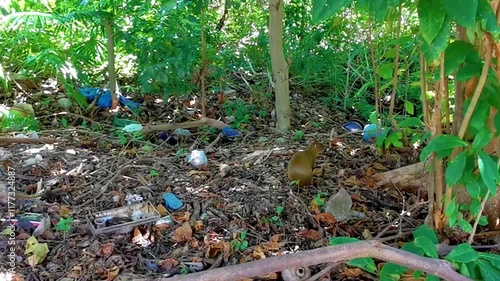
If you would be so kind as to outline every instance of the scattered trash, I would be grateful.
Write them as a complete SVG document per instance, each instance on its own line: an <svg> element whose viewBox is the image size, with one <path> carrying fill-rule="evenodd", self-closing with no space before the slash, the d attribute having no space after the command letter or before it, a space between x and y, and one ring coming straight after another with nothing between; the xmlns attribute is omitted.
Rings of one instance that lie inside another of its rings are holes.
<svg viewBox="0 0 500 281"><path fill-rule="evenodd" d="M175 129L173 133L180 136L187 137L191 136L192 134L189 130L178 128L176 129Z"/></svg>
<svg viewBox="0 0 500 281"><path fill-rule="evenodd" d="M164 224L171 225L173 221L172 217L169 215L166 216L161 218L155 223L155 225L159 225Z"/></svg>
<svg viewBox="0 0 500 281"><path fill-rule="evenodd" d="M126 200L128 205L139 203L143 201L143 197L137 194L127 194L125 198L125 202Z"/></svg>
<svg viewBox="0 0 500 281"><path fill-rule="evenodd" d="M377 131L376 124L368 124L364 127L363 132L363 140L366 142L371 142L372 139L380 137L388 128L382 127L381 128L380 124Z"/></svg>
<svg viewBox="0 0 500 281"><path fill-rule="evenodd" d="M363 213L352 210L352 200L350 195L345 188L341 188L337 194L332 195L329 199L325 204L325 212L331 213L337 221L343 221L351 219L360 219L366 217Z"/></svg>
<svg viewBox="0 0 500 281"><path fill-rule="evenodd" d="M80 88L79 91L83 96L87 98L88 101L92 101L96 98L98 99L96 104L102 108L110 108L112 101L111 94L110 90L105 90L102 88ZM140 104L136 102L132 101L121 95L119 99L120 104L129 108L132 110L139 108Z"/></svg>
<svg viewBox="0 0 500 281"><path fill-rule="evenodd" d="M356 121L350 121L346 123L343 126L346 130L350 132L354 132L363 130L363 126L360 122Z"/></svg>
<svg viewBox="0 0 500 281"><path fill-rule="evenodd" d="M0 148L0 161L5 161L9 159L12 155L12 153L2 148Z"/></svg>
<svg viewBox="0 0 500 281"><path fill-rule="evenodd" d="M124 126L122 130L129 133L137 132L142 130L143 128L143 126L139 124L129 124L129 125Z"/></svg>
<svg viewBox="0 0 500 281"><path fill-rule="evenodd" d="M41 155L37 154L36 156L28 159L24 161L24 167L28 166L35 165L43 160L43 157Z"/></svg>
<svg viewBox="0 0 500 281"><path fill-rule="evenodd" d="M159 138L164 141L168 141L166 142L171 145L176 145L178 142L178 138L176 136L172 136L166 132L162 132L159 134Z"/></svg>
<svg viewBox="0 0 500 281"><path fill-rule="evenodd" d="M11 225L16 225L20 228L24 228L24 229L32 227L35 228L39 226L45 217L43 214L37 213L25 213L23 214L15 216L17 217L12 218L9 220Z"/></svg>
<svg viewBox="0 0 500 281"><path fill-rule="evenodd" d="M208 160L204 151L200 150L193 150L190 154L185 157L186 161L190 163L194 166L197 167L207 164Z"/></svg>
<svg viewBox="0 0 500 281"><path fill-rule="evenodd" d="M195 273L193 272L198 272L202 270L203 270L203 263L201 262L184 262L183 265L185 265L188 269L190 272Z"/></svg>
<svg viewBox="0 0 500 281"><path fill-rule="evenodd" d="M137 226L149 223L155 223L160 217L160 215L149 201L143 203L135 204L105 211L98 212L87 216L88 227L94 235L106 233L127 233L132 231ZM133 217L138 219L134 221L132 217L135 211L141 212L141 218ZM105 221L103 226L103 220Z"/></svg>
<svg viewBox="0 0 500 281"><path fill-rule="evenodd" d="M234 129L229 126L226 126L221 130L223 135L227 137L236 137L240 135L240 132Z"/></svg>
<svg viewBox="0 0 500 281"><path fill-rule="evenodd" d="M279 143L286 143L287 142L286 138L280 137L275 140Z"/></svg>
<svg viewBox="0 0 500 281"><path fill-rule="evenodd" d="M265 137L260 137L258 140L258 142L265 142L269 141L269 138Z"/></svg>
<svg viewBox="0 0 500 281"><path fill-rule="evenodd" d="M166 207L174 211L178 210L179 209L183 206L183 202L179 199L178 199L176 195L172 193L163 193L163 198L165 202Z"/></svg>

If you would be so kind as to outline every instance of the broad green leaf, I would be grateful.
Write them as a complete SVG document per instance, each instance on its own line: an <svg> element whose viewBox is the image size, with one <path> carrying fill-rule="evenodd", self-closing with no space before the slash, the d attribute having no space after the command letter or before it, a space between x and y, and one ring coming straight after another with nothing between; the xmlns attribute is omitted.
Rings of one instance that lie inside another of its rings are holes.
<svg viewBox="0 0 500 281"><path fill-rule="evenodd" d="M485 128L482 130L476 135L472 144L472 147L478 150L484 149L483 148L487 145L488 145L492 138L492 134L488 128Z"/></svg>
<svg viewBox="0 0 500 281"><path fill-rule="evenodd" d="M339 11L343 8L351 4L354 0L313 0L312 15L312 23L316 24L326 19L330 18Z"/></svg>
<svg viewBox="0 0 500 281"><path fill-rule="evenodd" d="M414 113L414 104L411 102L407 100L405 100L405 105L404 103L405 109L408 113L409 114L413 115Z"/></svg>
<svg viewBox="0 0 500 281"><path fill-rule="evenodd" d="M377 270L377 268L373 259L368 257L366 258L357 258L346 262L347 265L358 267L366 271L371 273L375 273Z"/></svg>
<svg viewBox="0 0 500 281"><path fill-rule="evenodd" d="M497 131L495 135L498 136L500 133L500 110L495 116L493 121L494 125L494 126Z"/></svg>
<svg viewBox="0 0 500 281"><path fill-rule="evenodd" d="M425 280L428 281L437 281L441 280L441 279L434 275L429 274L427 275Z"/></svg>
<svg viewBox="0 0 500 281"><path fill-rule="evenodd" d="M329 245L332 246L344 244L356 242L359 242L360 240L356 238L348 237L334 237L329 239Z"/></svg>
<svg viewBox="0 0 500 281"><path fill-rule="evenodd" d="M487 216L483 215L484 216L481 216L478 224L482 226L484 226L488 225L488 220Z"/></svg>
<svg viewBox="0 0 500 281"><path fill-rule="evenodd" d="M407 242L409 243L405 243L401 248L401 250L403 250L417 255L422 256L424 255L424 250L421 248L417 246L416 246L414 242Z"/></svg>
<svg viewBox="0 0 500 281"><path fill-rule="evenodd" d="M444 9L449 16L460 25L461 25L467 28L474 28L478 6L478 0L441 0L441 3Z"/></svg>
<svg viewBox="0 0 500 281"><path fill-rule="evenodd" d="M436 246L431 240L424 236L420 236L416 238L414 242L416 246L422 248L427 256L433 258L437 258L438 256L438 254Z"/></svg>
<svg viewBox="0 0 500 281"><path fill-rule="evenodd" d="M389 6L388 5L388 0L370 0L368 4L369 12L375 19L376 21L381 22L384 20L387 14Z"/></svg>
<svg viewBox="0 0 500 281"><path fill-rule="evenodd" d="M469 132L472 134L476 134L485 127L489 118L490 106L486 99L480 98L475 106L473 114L470 121L469 128ZM469 97L464 104L464 108L466 108L465 113L469 108L471 99ZM467 135L468 138L472 136Z"/></svg>
<svg viewBox="0 0 500 281"><path fill-rule="evenodd" d="M445 50L448 45L448 41L450 36L450 23L448 15L445 19L440 31L437 36L431 44L427 43L423 37L419 37L421 44L421 49L424 54L425 59L429 62L429 66L438 66L439 64L441 52Z"/></svg>
<svg viewBox="0 0 500 281"><path fill-rule="evenodd" d="M492 34L494 37L500 33L500 29L499 27L492 7L488 0L479 0L478 2L477 19L479 19L481 25L484 30Z"/></svg>
<svg viewBox="0 0 500 281"><path fill-rule="evenodd" d="M474 217L478 214L480 210L480 206L481 202L478 198L473 198L470 205L470 212Z"/></svg>
<svg viewBox="0 0 500 281"><path fill-rule="evenodd" d="M468 269L467 265L464 263L463 262L460 266L460 272L459 270L460 274L461 274L465 276L470 277L470 271Z"/></svg>
<svg viewBox="0 0 500 281"><path fill-rule="evenodd" d="M492 263L495 267L500 268L500 255L496 254L486 253L479 253L480 260L481 259L483 259L488 261Z"/></svg>
<svg viewBox="0 0 500 281"><path fill-rule="evenodd" d="M489 261L485 261L485 260L480 259L476 261L479 268L484 281L496 281L500 280L500 270L492 265Z"/></svg>
<svg viewBox="0 0 500 281"><path fill-rule="evenodd" d="M447 255L444 258L449 261L454 262L458 262L465 263L474 261L478 259L479 257L478 253L471 247L471 245L465 243L459 245L454 249Z"/></svg>
<svg viewBox="0 0 500 281"><path fill-rule="evenodd" d="M424 125L424 124L421 120L421 119L415 117L411 117L405 119L400 122L399 123L400 128L418 127L420 127Z"/></svg>
<svg viewBox="0 0 500 281"><path fill-rule="evenodd" d="M470 234L472 231L472 227L469 222L463 219L458 219L457 222L461 229L465 232Z"/></svg>
<svg viewBox="0 0 500 281"><path fill-rule="evenodd" d="M380 271L380 280L391 280L396 281L400 279L400 275L403 274L408 271L408 268L407 268L403 266L388 262L382 266L382 268Z"/></svg>
<svg viewBox="0 0 500 281"><path fill-rule="evenodd" d="M421 236L423 236L429 239L435 244L439 243L438 242L438 239L436 234L433 229L428 226L429 225L424 224L412 232L413 236L415 239Z"/></svg>
<svg viewBox="0 0 500 281"><path fill-rule="evenodd" d="M471 79L472 77L479 76L482 70L482 63L466 63L457 71L456 76L456 80L459 81L467 81Z"/></svg>
<svg viewBox="0 0 500 281"><path fill-rule="evenodd" d="M378 69L377 73L384 79L389 79L393 77L394 68L394 64L392 63L384 63L386 64L382 64Z"/></svg>
<svg viewBox="0 0 500 281"><path fill-rule="evenodd" d="M462 176L466 165L466 161L467 151L463 151L457 155L449 164L446 170L445 174L446 184L451 187L458 183Z"/></svg>
<svg viewBox="0 0 500 281"><path fill-rule="evenodd" d="M441 5L439 0L419 0L417 6L417 8L420 26L420 32L422 36L428 44L431 44L432 42L437 36L443 24L446 14Z"/></svg>
<svg viewBox="0 0 500 281"><path fill-rule="evenodd" d="M461 139L456 136L450 135L439 135L431 140L427 145L421 152L420 157L420 161L424 161L431 153L455 148L456 147L463 147L468 146L467 142Z"/></svg>
<svg viewBox="0 0 500 281"><path fill-rule="evenodd" d="M497 186L496 184L498 175L498 168L495 160L489 155L482 151L477 151L478 159L478 166L480 173L481 177L492 195L495 195Z"/></svg>
<svg viewBox="0 0 500 281"><path fill-rule="evenodd" d="M445 53L445 75L451 74L458 69L458 68L465 60L469 53L474 51L474 46L468 42L457 40L452 43L446 48Z"/></svg>
<svg viewBox="0 0 500 281"><path fill-rule="evenodd" d="M478 198L481 190L481 186L479 186L479 184L475 179L471 177L465 184L466 190L467 188L467 193L473 198Z"/></svg>
<svg viewBox="0 0 500 281"><path fill-rule="evenodd" d="M445 210L445 216L447 217L451 217L453 214L457 212L457 206L458 208L455 197L453 197L447 206Z"/></svg>

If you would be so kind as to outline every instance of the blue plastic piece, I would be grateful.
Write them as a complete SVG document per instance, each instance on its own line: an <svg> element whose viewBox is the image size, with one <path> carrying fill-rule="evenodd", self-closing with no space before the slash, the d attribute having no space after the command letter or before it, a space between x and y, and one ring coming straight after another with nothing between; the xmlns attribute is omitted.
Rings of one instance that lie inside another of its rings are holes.
<svg viewBox="0 0 500 281"><path fill-rule="evenodd" d="M347 131L354 132L363 130L363 128L361 124L359 122L355 121L350 121L346 123L343 126Z"/></svg>
<svg viewBox="0 0 500 281"><path fill-rule="evenodd" d="M166 207L174 211L178 210L179 209L183 206L183 202L179 199L178 199L176 195L172 193L163 193L163 198L165 202Z"/></svg>
<svg viewBox="0 0 500 281"><path fill-rule="evenodd" d="M98 98L97 103L96 103L99 107L104 108L110 108L112 103L111 92L108 90L104 91L104 89L100 88L80 88L79 91L83 96L87 98L88 101L93 101L97 96ZM123 96L119 96L119 101L121 105L126 106L132 110L137 109L141 104L130 100Z"/></svg>
<svg viewBox="0 0 500 281"><path fill-rule="evenodd" d="M226 127L225 127L221 130L223 135L227 137L236 137L240 135L240 132L228 126Z"/></svg>
<svg viewBox="0 0 500 281"><path fill-rule="evenodd" d="M379 124L378 131L375 124L368 124L364 127L363 132L363 140L366 142L371 142L371 139L377 138L381 136L387 129L388 128L382 128Z"/></svg>

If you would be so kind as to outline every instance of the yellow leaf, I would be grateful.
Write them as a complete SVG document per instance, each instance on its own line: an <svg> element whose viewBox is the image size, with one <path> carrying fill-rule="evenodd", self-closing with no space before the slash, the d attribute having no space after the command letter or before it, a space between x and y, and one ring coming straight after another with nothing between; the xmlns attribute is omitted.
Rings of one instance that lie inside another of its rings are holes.
<svg viewBox="0 0 500 281"><path fill-rule="evenodd" d="M45 259L47 254L49 251L47 243L38 243L34 251L34 254L30 256L26 259L28 263L31 267L35 267L36 265L40 263Z"/></svg>
<svg viewBox="0 0 500 281"><path fill-rule="evenodd" d="M36 246L38 245L38 241L37 240L34 236L30 236L27 240L25 254L27 255L35 251Z"/></svg>
<svg viewBox="0 0 500 281"><path fill-rule="evenodd" d="M71 212L71 210L66 206L64 205L60 207L59 211L59 215L60 215L65 218L69 217Z"/></svg>

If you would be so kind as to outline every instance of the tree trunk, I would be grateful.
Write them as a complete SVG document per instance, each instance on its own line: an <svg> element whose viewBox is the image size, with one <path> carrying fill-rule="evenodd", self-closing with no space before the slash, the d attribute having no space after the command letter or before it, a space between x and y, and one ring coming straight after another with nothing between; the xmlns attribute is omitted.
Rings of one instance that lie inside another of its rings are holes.
<svg viewBox="0 0 500 281"><path fill-rule="evenodd" d="M112 102L111 109L115 109L118 104L118 98L119 94L117 84L117 77L115 67L114 39L113 22L113 18L109 19L105 19L104 22L107 40L107 45L108 67L108 73L109 79L108 83L110 92L111 92Z"/></svg>
<svg viewBox="0 0 500 281"><path fill-rule="evenodd" d="M271 62L272 64L273 78L275 85L276 128L284 132L288 130L290 126L290 119L291 115L289 95L289 81L288 64L285 58L283 48L283 37L282 37L284 13L284 4L282 0L269 0L269 11L270 15L269 28L270 50Z"/></svg>

